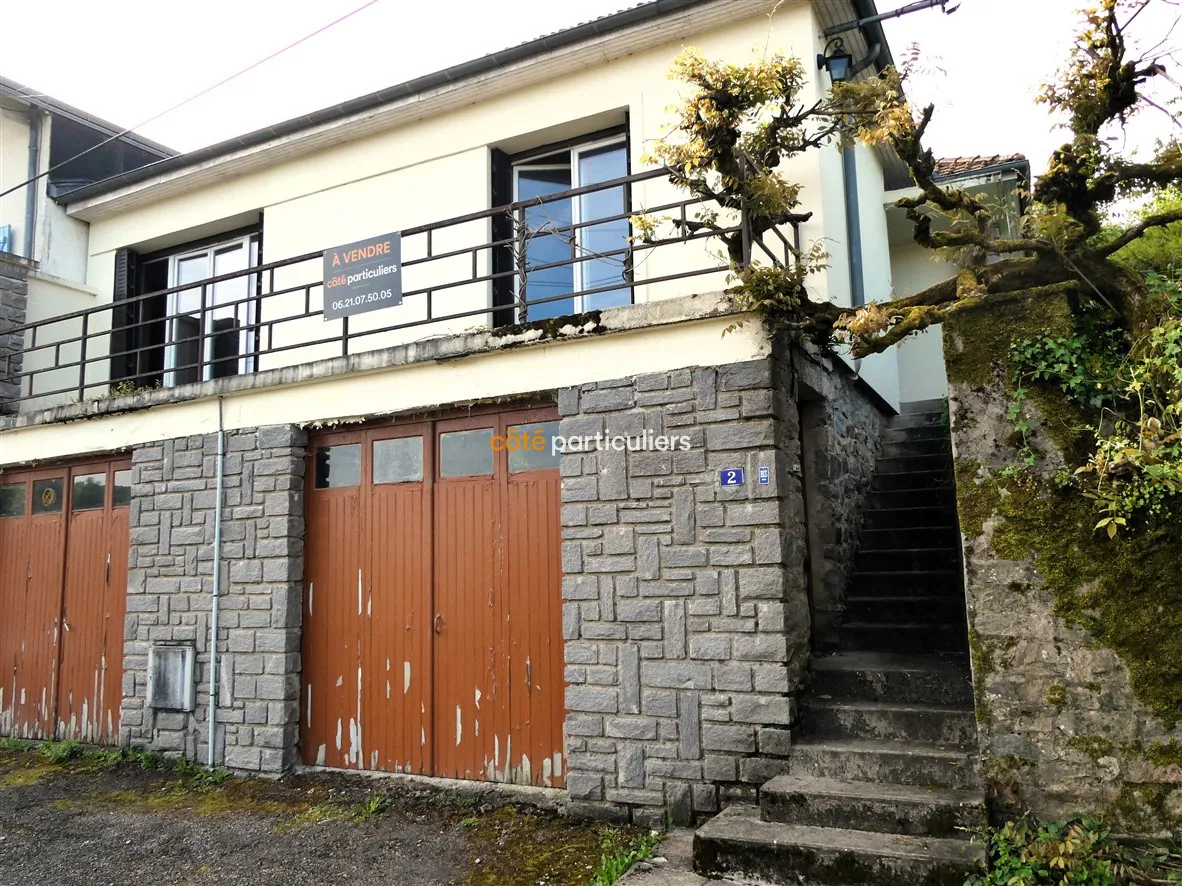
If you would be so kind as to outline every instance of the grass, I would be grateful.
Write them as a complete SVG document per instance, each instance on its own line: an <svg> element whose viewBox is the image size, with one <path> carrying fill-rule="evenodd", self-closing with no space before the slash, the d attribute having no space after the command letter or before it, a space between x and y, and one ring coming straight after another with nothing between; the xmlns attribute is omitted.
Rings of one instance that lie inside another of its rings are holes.
<svg viewBox="0 0 1182 886"><path fill-rule="evenodd" d="M661 834L654 832L630 836L613 829L606 832L603 837L602 844L603 852L599 866L590 879L589 886L612 886L639 861L647 860L653 856L653 848L664 838Z"/></svg>

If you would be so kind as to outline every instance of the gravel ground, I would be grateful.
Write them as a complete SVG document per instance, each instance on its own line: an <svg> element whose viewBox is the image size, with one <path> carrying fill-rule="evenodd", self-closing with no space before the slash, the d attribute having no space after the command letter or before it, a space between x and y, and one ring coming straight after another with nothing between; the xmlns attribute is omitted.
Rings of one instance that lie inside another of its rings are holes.
<svg viewBox="0 0 1182 886"><path fill-rule="evenodd" d="M395 782L331 774L301 775L278 781L230 778L218 782L202 772L144 768L136 759L116 763L93 754L54 764L36 750L0 750L0 886L51 884L58 886L123 886L128 883L265 886L340 884L359 886L584 886L599 864L604 836L632 839L636 833L614 831L602 825L576 824L526 807L498 805L495 795L467 796Z"/></svg>

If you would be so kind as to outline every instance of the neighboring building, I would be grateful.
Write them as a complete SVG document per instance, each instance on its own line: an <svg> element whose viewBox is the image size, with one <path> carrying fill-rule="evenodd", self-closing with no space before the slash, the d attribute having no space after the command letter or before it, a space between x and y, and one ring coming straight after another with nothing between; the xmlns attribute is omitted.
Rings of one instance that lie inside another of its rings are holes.
<svg viewBox="0 0 1182 886"><path fill-rule="evenodd" d="M897 471L919 426L920 463L874 489L875 519L888 519L908 486L940 475L941 432L931 415L943 393L943 359L925 346L854 362L827 358L771 335L755 320L728 333L727 273L706 242L671 232L652 246L630 242L630 215L693 213L694 203L638 162L647 141L664 134L678 90L666 71L684 45L739 62L764 45L811 59L825 47L819 31L873 11L868 0L658 0L289 122L55 194L54 212L87 229L86 311L20 328L22 367L9 375L11 415L0 432L0 550L29 552L0 562L0 733L130 743L272 775L303 764L563 787L575 811L653 824L707 817L785 771L807 720L799 703L811 652L915 640L915 626L846 592L854 578L918 569L879 524L879 566L854 559L862 513L875 471ZM865 297L884 300L917 278L885 205L904 174L896 157L855 148ZM814 289L842 305L852 298L840 153L835 147L795 157L786 173L802 184L808 219L783 237L828 241L833 258ZM965 632L958 576L916 648L964 652ZM336 256L370 273L360 312L344 297L324 297L326 251L334 289ZM645 439L648 450L552 451L552 437ZM955 575L956 546L942 529L914 523L902 533L940 535L938 575ZM872 24L844 34L856 58L884 39ZM934 680L967 687L967 668L950 672L932 657ZM936 708L957 741L966 740L959 712ZM519 432L547 441L541 450L501 445ZM340 247L373 238L381 245L359 259ZM917 517L956 518L925 498ZM873 623L847 631L853 603ZM817 73L805 98L821 97L829 82ZM397 263L401 302L384 281Z"/></svg>
<svg viewBox="0 0 1182 886"><path fill-rule="evenodd" d="M62 193L176 155L173 151L13 81L0 76L0 195L0 265L0 311L5 320L32 323L100 305L99 289L87 285L88 224L67 214L65 207L54 199Z"/></svg>

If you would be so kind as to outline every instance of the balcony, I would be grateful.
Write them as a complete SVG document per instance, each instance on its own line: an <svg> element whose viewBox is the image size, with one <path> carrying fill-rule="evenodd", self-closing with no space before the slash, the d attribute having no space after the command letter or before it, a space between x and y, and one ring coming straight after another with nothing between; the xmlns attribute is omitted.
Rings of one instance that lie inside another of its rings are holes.
<svg viewBox="0 0 1182 886"><path fill-rule="evenodd" d="M603 306L647 302L724 289L732 269L717 238L691 224L700 210L718 208L673 190L657 169L401 230L401 305L337 319L325 319L323 250L281 259L4 330L0 385L5 413L26 412L158 388L175 389L177 398L199 396L202 383L482 329L493 329L591 312ZM762 238L744 237L746 262L754 251L762 262L776 264L793 262L800 246L797 222ZM664 219L652 241L632 240L628 221L636 213ZM742 213L720 211L719 222L727 233L745 230ZM606 204L623 207L617 214L579 212L578 206ZM665 199L642 202L656 194Z"/></svg>

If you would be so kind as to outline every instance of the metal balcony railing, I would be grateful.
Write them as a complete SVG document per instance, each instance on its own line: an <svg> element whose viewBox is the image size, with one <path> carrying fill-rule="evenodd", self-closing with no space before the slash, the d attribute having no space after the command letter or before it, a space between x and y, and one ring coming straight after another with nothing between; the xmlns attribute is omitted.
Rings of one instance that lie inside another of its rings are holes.
<svg viewBox="0 0 1182 886"><path fill-rule="evenodd" d="M636 186L668 175L658 169L402 230L402 304L397 307L324 322L322 250L0 330L0 342L9 344L0 354L0 394L5 412L16 412L143 388L179 385L365 351L466 329L522 323L573 305L594 308L599 295L632 302L632 292L732 270L712 232L694 229L694 212L705 202L689 196L640 207L632 197ZM719 211L724 233L743 232L745 264L755 248L777 264L792 262L799 249L798 223L774 231L774 249L751 237L745 216ZM584 218L568 210L577 200L615 190L622 194L620 213ZM668 234L646 242L629 238L628 218L637 213L666 218ZM549 261L557 246L566 253ZM545 250L533 248L547 237Z"/></svg>

